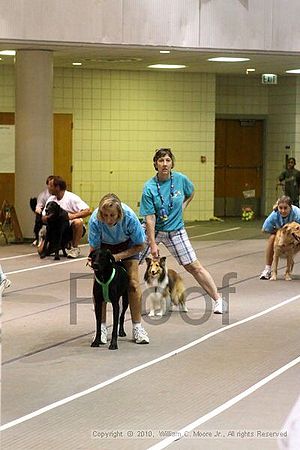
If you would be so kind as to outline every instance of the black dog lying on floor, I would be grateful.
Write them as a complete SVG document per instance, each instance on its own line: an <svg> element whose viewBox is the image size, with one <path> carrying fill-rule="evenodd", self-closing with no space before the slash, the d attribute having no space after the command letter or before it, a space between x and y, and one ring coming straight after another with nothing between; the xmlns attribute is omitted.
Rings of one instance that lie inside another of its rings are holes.
<svg viewBox="0 0 300 450"><path fill-rule="evenodd" d="M112 338L109 347L110 351L118 348L117 341L119 317L119 300L122 295L122 311L120 317L119 336L126 336L124 329L124 321L125 313L128 307L128 275L124 267L116 262L110 250L106 249L98 249L92 251L89 256L91 262L91 266L94 271L95 278L94 280L93 291L96 325L96 336L90 347L98 347L101 343L101 328L102 306L103 301L112 303L113 313L113 325Z"/></svg>
<svg viewBox="0 0 300 450"><path fill-rule="evenodd" d="M67 257L66 249L72 239L72 230L69 224L68 214L65 210L61 208L59 204L51 200L46 206L46 214L47 218L46 227L46 233L44 242L41 246L39 250L40 258L44 258L54 253L55 255L54 259L59 261L59 251L62 250L64 256Z"/></svg>

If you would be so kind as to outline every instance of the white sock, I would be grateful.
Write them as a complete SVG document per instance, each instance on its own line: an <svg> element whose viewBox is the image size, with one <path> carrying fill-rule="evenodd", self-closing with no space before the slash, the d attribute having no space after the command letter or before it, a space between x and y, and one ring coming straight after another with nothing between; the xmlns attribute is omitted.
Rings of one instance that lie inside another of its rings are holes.
<svg viewBox="0 0 300 450"><path fill-rule="evenodd" d="M140 322L136 322L134 323L133 324L133 329L138 329L142 328L141 323Z"/></svg>
<svg viewBox="0 0 300 450"><path fill-rule="evenodd" d="M107 327L106 328L106 323L104 322L105 323L101 323L101 329L106 329Z"/></svg>
<svg viewBox="0 0 300 450"><path fill-rule="evenodd" d="M267 270L271 270L271 265L266 265L265 268Z"/></svg>

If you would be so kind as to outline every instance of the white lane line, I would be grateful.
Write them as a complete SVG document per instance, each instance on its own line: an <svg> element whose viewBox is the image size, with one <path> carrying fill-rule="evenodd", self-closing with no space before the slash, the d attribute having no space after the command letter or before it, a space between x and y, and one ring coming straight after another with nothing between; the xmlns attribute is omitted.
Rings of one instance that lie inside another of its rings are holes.
<svg viewBox="0 0 300 450"><path fill-rule="evenodd" d="M21 258L34 255L37 255L37 252L33 252L35 253L31 253L20 255L12 256L8 257L0 258L0 261L2 261L14 259Z"/></svg>
<svg viewBox="0 0 300 450"><path fill-rule="evenodd" d="M236 227L234 228L226 229L213 232L203 234L195 236L189 236L189 240L190 239L201 237L212 235L216 234L223 233L231 231L234 231L239 229L242 227Z"/></svg>
<svg viewBox="0 0 300 450"><path fill-rule="evenodd" d="M150 450L160 450L166 448L174 442L184 437L186 432L187 433L193 430L197 427L215 417L225 411L251 394L266 384L279 376L283 373L296 365L300 363L300 356L299 356L261 380L239 394L193 422L178 431L174 432L174 436L171 436L163 440L157 444L152 446L147 449Z"/></svg>
<svg viewBox="0 0 300 450"><path fill-rule="evenodd" d="M5 275L9 275L14 274L26 272L35 270L44 269L49 267L53 267L59 265L77 262L78 261L85 260L88 258L86 257L80 257L82 258L68 259L70 260L54 263L37 266L32 267L9 272L5 272Z"/></svg>
<svg viewBox="0 0 300 450"><path fill-rule="evenodd" d="M290 303L300 299L300 295L297 295L265 310L261 312L222 328L220 328L194 341L157 358L148 362L128 370L104 382L98 384L78 393L55 402L19 418L5 424L0 427L0 431L3 431L47 412L65 404L99 390L111 384L127 377L135 373L185 351L215 336L216 335L235 327L256 319L269 313Z"/></svg>
<svg viewBox="0 0 300 450"><path fill-rule="evenodd" d="M20 255L18 255L7 257L0 258L0 261L2 261L14 259L26 257L35 255L38 256L37 250L36 252L32 253L28 253ZM88 246L88 244L80 244L79 247L83 247Z"/></svg>

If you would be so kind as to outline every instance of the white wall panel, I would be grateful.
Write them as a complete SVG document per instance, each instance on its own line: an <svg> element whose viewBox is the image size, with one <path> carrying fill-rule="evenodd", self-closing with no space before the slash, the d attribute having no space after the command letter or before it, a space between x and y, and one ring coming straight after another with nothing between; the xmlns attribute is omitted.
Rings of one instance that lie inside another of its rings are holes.
<svg viewBox="0 0 300 450"><path fill-rule="evenodd" d="M300 51L300 0L273 0L273 39L272 46L274 50L293 51Z"/></svg>
<svg viewBox="0 0 300 450"><path fill-rule="evenodd" d="M267 50L300 51L300 29L299 25L300 9L300 0L0 0L0 39L69 43L89 43L151 45L221 49Z"/></svg>
<svg viewBox="0 0 300 450"><path fill-rule="evenodd" d="M238 49L264 49L266 41L271 34L271 10L272 0L201 0L200 21L200 47Z"/></svg>
<svg viewBox="0 0 300 450"><path fill-rule="evenodd" d="M103 43L120 43L122 40L122 2L119 0L53 0L49 1L45 0L0 0L0 38L11 39L76 42Z"/></svg>
<svg viewBox="0 0 300 450"><path fill-rule="evenodd" d="M123 0L124 5L123 14L124 27L123 42L132 44L136 42L147 45L162 45L196 47L198 46L199 25L199 0Z"/></svg>

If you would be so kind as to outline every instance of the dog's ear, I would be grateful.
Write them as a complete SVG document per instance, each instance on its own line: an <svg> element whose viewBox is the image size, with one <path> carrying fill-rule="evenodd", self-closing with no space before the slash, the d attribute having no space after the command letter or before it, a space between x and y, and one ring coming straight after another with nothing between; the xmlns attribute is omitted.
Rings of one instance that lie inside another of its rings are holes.
<svg viewBox="0 0 300 450"><path fill-rule="evenodd" d="M97 250L93 250L89 253L88 258L89 258L93 259L95 255L96 251Z"/></svg>
<svg viewBox="0 0 300 450"><path fill-rule="evenodd" d="M148 257L146 257L145 260L148 266L150 266L148 265L152 262L152 258Z"/></svg>
<svg viewBox="0 0 300 450"><path fill-rule="evenodd" d="M160 259L160 263L163 268L165 268L166 264L166 257L161 257Z"/></svg>

